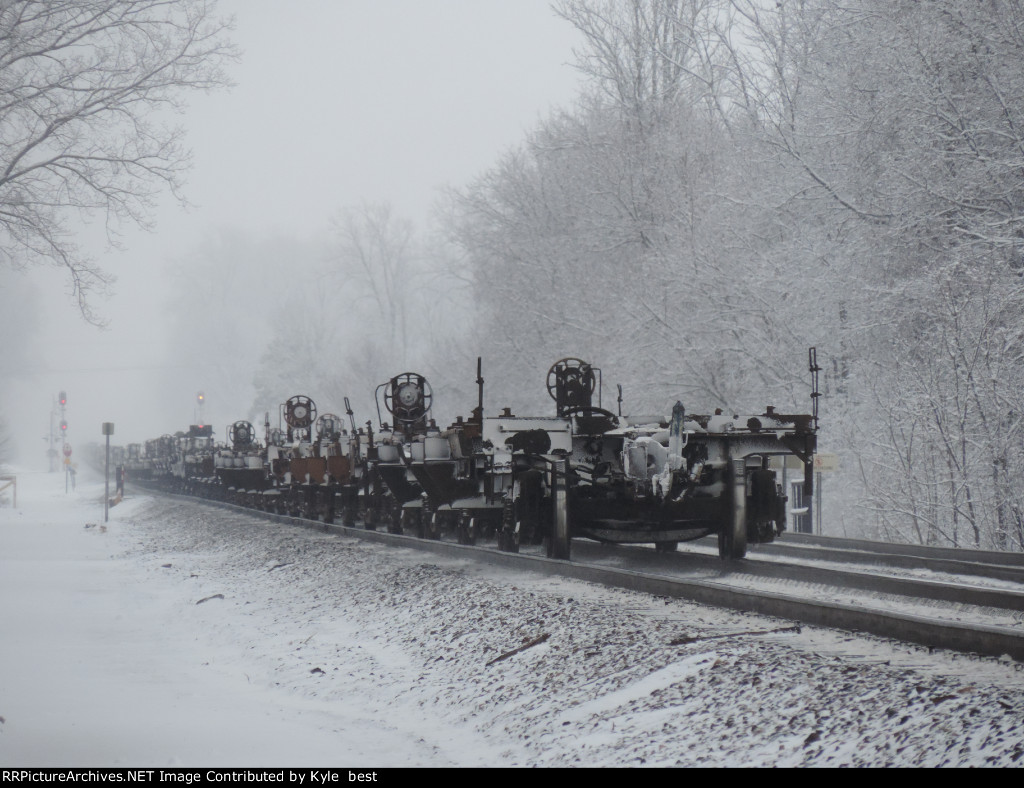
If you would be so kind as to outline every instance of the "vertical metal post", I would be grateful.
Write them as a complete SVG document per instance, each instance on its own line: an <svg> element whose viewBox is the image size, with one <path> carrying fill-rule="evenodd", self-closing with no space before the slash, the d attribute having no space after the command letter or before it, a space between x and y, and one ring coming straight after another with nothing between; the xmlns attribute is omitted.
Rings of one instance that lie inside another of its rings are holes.
<svg viewBox="0 0 1024 788"><path fill-rule="evenodd" d="M110 437L114 432L114 423L103 423L102 428L102 432L106 437L105 475L104 517L104 522L108 522L109 500L109 463Z"/></svg>
<svg viewBox="0 0 1024 788"><path fill-rule="evenodd" d="M56 455L56 451L54 447L55 440L55 436L54 432L55 428L55 406L51 406L50 419L49 444L48 452L49 472L53 473L56 469L56 463L55 459Z"/></svg>
<svg viewBox="0 0 1024 788"><path fill-rule="evenodd" d="M747 546L747 535L746 524L747 520L746 491L746 457L730 457L731 472L732 516L726 541L727 549L724 558L733 559L743 558L746 554Z"/></svg>
<svg viewBox="0 0 1024 788"><path fill-rule="evenodd" d="M571 540L568 507L569 461L566 457L554 460L551 464L551 484L553 511L552 533L548 548L548 557L563 560L569 560Z"/></svg>
<svg viewBox="0 0 1024 788"><path fill-rule="evenodd" d="M110 437L108 433L106 436L105 463L105 485L104 508L104 522L108 522L109 498L109 459Z"/></svg>
<svg viewBox="0 0 1024 788"><path fill-rule="evenodd" d="M476 382L478 386L478 407L477 411L474 415L482 426L483 424L484 391L483 389L485 381L482 376L482 357L478 357L477 362L477 378Z"/></svg>
<svg viewBox="0 0 1024 788"><path fill-rule="evenodd" d="M814 504L815 482L814 461L813 459L809 462L804 461L804 480L802 488L801 503L801 507L807 509L807 514L806 527L808 528L807 533L815 534L817 519L817 515Z"/></svg>
<svg viewBox="0 0 1024 788"><path fill-rule="evenodd" d="M796 531L795 525L791 511L793 507L791 502L788 498L791 492L787 483L787 475L788 455L782 456L781 483L781 488L784 494L787 498L785 509L785 518L784 522L786 530L791 530Z"/></svg>
<svg viewBox="0 0 1024 788"><path fill-rule="evenodd" d="M816 502L817 516L815 519L816 534L823 535L822 526L822 491L821 474L818 472L816 482L816 488L815 492L816 496Z"/></svg>

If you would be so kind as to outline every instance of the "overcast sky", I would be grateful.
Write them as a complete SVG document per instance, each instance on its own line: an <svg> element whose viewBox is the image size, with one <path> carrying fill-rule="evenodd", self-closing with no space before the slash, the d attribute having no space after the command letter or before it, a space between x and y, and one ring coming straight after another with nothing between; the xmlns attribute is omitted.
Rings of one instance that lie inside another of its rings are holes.
<svg viewBox="0 0 1024 788"><path fill-rule="evenodd" d="M326 231L330 217L345 205L387 200L422 228L440 185L461 186L492 165L553 108L570 104L578 89L578 75L570 65L576 37L570 25L552 14L547 0L225 0L220 0L221 12L236 16L235 40L244 55L230 70L236 86L228 92L191 96L189 112L182 118L195 159L185 194L196 206L185 213L169 198L160 206L155 233L126 232L122 252L95 247L102 266L119 277L112 300L96 303L111 325L103 333L85 325L63 294L67 286L56 272L36 273L35 280L44 294L46 331L34 380L17 389L18 400L9 407L22 449L47 433L51 402L61 388L68 391L69 442L99 441L102 421L116 423L115 444L154 437L146 404L158 401L152 367L160 362L163 269L183 258L217 227L230 226L255 239L288 234L304 240ZM194 416L191 397L177 413L161 413L159 431L185 428ZM184 382L187 389L202 389L202 380Z"/></svg>

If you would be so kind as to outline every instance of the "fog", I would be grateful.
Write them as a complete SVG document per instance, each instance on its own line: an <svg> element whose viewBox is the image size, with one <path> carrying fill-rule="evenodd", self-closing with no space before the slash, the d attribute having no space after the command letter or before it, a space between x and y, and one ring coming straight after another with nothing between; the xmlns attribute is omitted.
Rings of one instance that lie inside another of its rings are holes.
<svg viewBox="0 0 1024 788"><path fill-rule="evenodd" d="M487 168L553 108L571 103L578 87L578 75L571 67L574 28L551 13L546 0L297 0L284 6L270 0L220 0L219 11L237 19L233 38L243 55L230 69L231 90L189 96L183 122L194 161L185 188L188 210L165 194L155 208L152 232L122 225L118 249L107 243L101 219L80 229L80 240L103 269L117 278L107 297L94 296L93 306L108 325L100 330L81 318L61 270L40 268L0 273L3 344L0 412L7 420L20 463L43 468L51 417L59 391L67 391L67 441L76 448L101 439L101 423L115 423L114 443L139 442L204 420L223 438L228 424L239 418L261 418L254 382L260 359L291 303L302 304L296 283L322 279L313 289L344 313L352 300L343 276L329 274L336 216L351 206L387 204L422 237L430 233L432 207L442 186L460 187ZM354 347L346 336L310 335L297 326L296 348L326 367L373 349ZM376 379L350 395L366 409ZM339 411L342 402L328 400L320 409ZM283 395L305 393L318 400L320 392L295 389ZM207 398L201 413L195 397L201 390ZM364 319L355 308L349 321Z"/></svg>

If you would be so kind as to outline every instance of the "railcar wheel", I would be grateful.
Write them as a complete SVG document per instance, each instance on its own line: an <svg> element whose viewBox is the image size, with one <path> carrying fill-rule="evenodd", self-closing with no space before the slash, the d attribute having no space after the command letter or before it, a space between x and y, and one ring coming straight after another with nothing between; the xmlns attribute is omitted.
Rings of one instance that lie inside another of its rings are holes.
<svg viewBox="0 0 1024 788"><path fill-rule="evenodd" d="M400 513L399 528L398 533L403 534L411 534L415 536L419 536L418 529L419 517L420 513L419 510L405 509L403 508Z"/></svg>
<svg viewBox="0 0 1024 788"><path fill-rule="evenodd" d="M518 552L520 523L517 516L518 507L515 500L508 495L503 502L502 519L496 530L497 547L501 552Z"/></svg>
<svg viewBox="0 0 1024 788"><path fill-rule="evenodd" d="M505 550L509 552L515 553L519 552L521 537L521 532L522 522L517 520L512 528L506 531L506 543Z"/></svg>
<svg viewBox="0 0 1024 788"><path fill-rule="evenodd" d="M505 552L519 553L519 530L520 524L517 522L502 525L497 534L498 549Z"/></svg>
<svg viewBox="0 0 1024 788"><path fill-rule="evenodd" d="M387 532L393 534L401 534L403 531L402 525L403 515L403 510L401 505L396 504L389 513L387 523Z"/></svg>
<svg viewBox="0 0 1024 788"><path fill-rule="evenodd" d="M460 513L457 529L458 543L464 545L475 545L477 536L475 519L468 510Z"/></svg>
<svg viewBox="0 0 1024 788"><path fill-rule="evenodd" d="M429 500L424 500L420 513L420 517L416 529L416 534L418 538L428 539L431 538L432 521L435 513L433 508L430 504Z"/></svg>
<svg viewBox="0 0 1024 788"><path fill-rule="evenodd" d="M322 490L324 498L323 511L324 511L323 520L325 524L333 524L335 521L335 493L333 489Z"/></svg>
<svg viewBox="0 0 1024 788"><path fill-rule="evenodd" d="M317 499L318 493L317 488L311 486L301 494L302 500L302 516L304 519L319 520L319 508Z"/></svg>
<svg viewBox="0 0 1024 788"><path fill-rule="evenodd" d="M441 537L442 527L442 515L438 512L433 512L425 526L425 538L438 541Z"/></svg>

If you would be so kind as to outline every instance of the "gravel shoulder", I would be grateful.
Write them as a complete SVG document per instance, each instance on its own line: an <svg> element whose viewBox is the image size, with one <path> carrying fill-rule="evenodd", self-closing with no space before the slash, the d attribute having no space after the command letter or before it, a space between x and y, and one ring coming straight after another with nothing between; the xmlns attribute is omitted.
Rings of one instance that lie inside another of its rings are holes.
<svg viewBox="0 0 1024 788"><path fill-rule="evenodd" d="M1024 666L1011 662L929 650L855 634L793 625L788 621L509 571L253 519L241 514L187 502L156 499L140 503L123 533L124 550L145 581L176 588L178 611L196 638L221 657L214 668L318 703L359 705L367 724L403 725L426 753L444 753L441 762L464 766L1024 766ZM403 765L410 759L397 753L376 766Z"/></svg>

